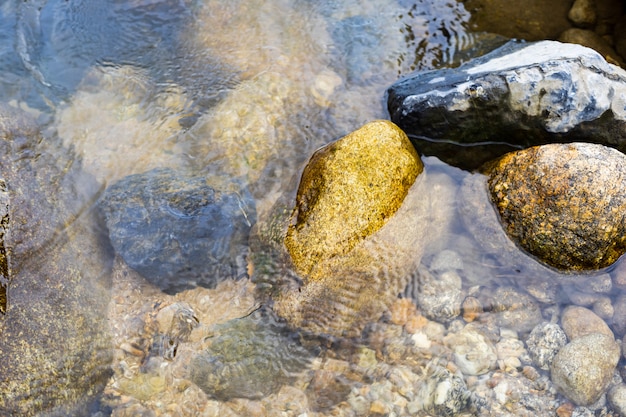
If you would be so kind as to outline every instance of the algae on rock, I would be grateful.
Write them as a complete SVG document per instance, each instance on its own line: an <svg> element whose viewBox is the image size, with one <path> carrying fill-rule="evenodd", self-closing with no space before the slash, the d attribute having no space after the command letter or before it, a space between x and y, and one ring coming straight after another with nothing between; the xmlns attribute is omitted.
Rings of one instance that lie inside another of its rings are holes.
<svg viewBox="0 0 626 417"><path fill-rule="evenodd" d="M429 225L426 220L428 207L423 175L418 178L423 169L422 163L405 134L391 122L375 121L316 152L304 171L285 240L295 270L303 280L298 288L282 288L275 300L275 311L293 326L313 333L340 336L356 336L367 322L376 321L406 285L409 275L418 265L424 249L424 241Z"/></svg>

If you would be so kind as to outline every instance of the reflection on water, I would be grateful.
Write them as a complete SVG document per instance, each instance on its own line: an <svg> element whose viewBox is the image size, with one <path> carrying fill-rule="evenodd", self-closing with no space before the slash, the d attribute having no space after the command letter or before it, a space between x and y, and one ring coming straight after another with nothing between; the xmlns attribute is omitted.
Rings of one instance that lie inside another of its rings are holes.
<svg viewBox="0 0 626 417"><path fill-rule="evenodd" d="M363 1L257 0L211 1L171 0L40 0L0 4L0 93L2 100L34 113L46 134L77 152L85 170L104 186L154 168L171 168L186 175L206 176L217 189L248 188L254 197L259 219L268 218L277 199L292 192L304 163L314 150L374 119L386 118L382 94L393 81L410 71L455 65L473 52L477 36L464 30L469 14L455 1L401 0ZM303 360L303 373L283 387L251 388L264 393L261 399L218 402L189 380L189 363L216 365L209 358L193 356L210 342L213 323L240 330L237 321L257 309L250 283L222 283L215 289L197 289L172 296L161 293L117 260L109 316L115 351L112 377L97 415L268 415L281 409L288 415L384 415L393 411L398 415L460 415L470 401L472 412L487 415L493 406L503 410L519 399L504 393L495 398L476 375L459 371L459 345L500 347L489 369L497 374L490 384L506 379L511 392L524 392L531 379L523 377L519 337L528 331L527 323L558 318L558 305L588 296L583 304L593 308L615 295L608 290L595 291L587 282L597 279L583 276L546 285L546 277L558 275L518 252L495 244L489 227L461 221L461 192L476 194L465 186L470 174L425 157L431 207L442 227L439 236L433 236L422 263L428 273L416 274L405 295L379 323L373 323L358 341L308 340L325 354ZM442 319L437 311L414 308L429 277L448 279L459 295L474 300L486 314L482 323L488 332L460 331L471 315ZM168 304L185 302L201 324L183 338L169 338L159 315ZM167 358L152 351L154 340L176 342ZM448 403L436 402L442 386L450 387ZM277 353L256 358L275 363ZM237 397L231 385L224 401ZM202 369L197 379L209 380L208 371ZM609 312L598 307L595 311L608 320ZM463 370L478 366L469 358ZM277 349L275 340L268 341L268 349ZM245 336L238 335L236 343L245 343ZM0 287L0 313L4 295ZM506 333L504 327L518 331Z"/></svg>

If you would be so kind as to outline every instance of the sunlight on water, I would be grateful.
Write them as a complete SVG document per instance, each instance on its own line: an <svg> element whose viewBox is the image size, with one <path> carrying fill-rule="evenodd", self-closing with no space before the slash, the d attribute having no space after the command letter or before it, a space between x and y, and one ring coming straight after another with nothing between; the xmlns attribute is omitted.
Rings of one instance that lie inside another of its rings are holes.
<svg viewBox="0 0 626 417"><path fill-rule="evenodd" d="M479 392L486 383L473 374L464 381L454 358L464 366L474 366L456 347L462 338L486 344L483 334L462 333L461 310L439 313L451 315L444 324L414 307L423 300L420 293L428 277L460 283L458 295L480 304L488 317L481 325L528 333L527 324L554 318L558 304L564 302L559 286L568 286L570 296L582 298L591 282L601 282L607 273L565 278L518 251L492 224L482 220L496 213L476 202L478 174L471 174L426 156L422 194L411 197L426 204L431 230L420 267L397 303L356 340L322 339L278 324L266 297L280 285L299 286L299 279L275 252L280 221L292 206L295 189L304 165L315 150L375 119L387 119L383 93L396 79L413 71L455 66L482 50L478 35L465 30L469 15L460 2L419 0L348 1L280 0L101 0L34 0L0 4L0 100L29 113L40 126L44 140L56 145L43 148L54 160L76 154L76 159L59 168L88 175L86 194L71 203L86 206L69 212L90 217L105 188L129 176L167 167L182 177L203 178L215 189L253 197L256 209L237 206L250 227L258 219L260 233L271 242L249 243L263 261L247 265L258 286L240 277L217 277L212 285L167 295L127 265L107 241L101 244L102 270L113 269L110 293L99 298L100 307L110 300L104 339L112 341L113 354L97 339L96 366L111 363L111 377L103 394L95 395L98 405L81 410L94 416L169 415L279 415L385 415L391 410L404 410L395 415L451 412L433 399L444 385L454 393L466 384ZM57 293L80 317L77 327L67 326L68 340L79 340L96 311L80 296L64 298L62 281ZM80 266L94 249L79 242L60 252L77 260L68 273L80 275ZM0 323L10 318L12 282L0 276ZM108 232L102 220L86 228L95 240ZM137 204L137 214L169 209ZM68 231L74 218L60 218L60 233ZM149 229L150 221L128 219L132 226ZM65 371L79 373L90 369L65 363ZM219 248L234 259L243 257L235 248ZM164 256L181 259L174 243ZM6 379L0 370L0 390L12 389ZM491 365L507 369L503 353ZM349 311L352 293L336 311ZM325 311L310 319L335 319ZM467 389L453 398L467 402ZM15 406L0 399L0 411ZM36 409L48 412L46 401L45 397ZM100 282L86 282L101 294ZM609 289L587 305L611 294ZM522 299L512 289L524 288ZM146 238L146 247L159 245ZM174 242L178 230L167 235ZM441 263L454 268L442 272Z"/></svg>

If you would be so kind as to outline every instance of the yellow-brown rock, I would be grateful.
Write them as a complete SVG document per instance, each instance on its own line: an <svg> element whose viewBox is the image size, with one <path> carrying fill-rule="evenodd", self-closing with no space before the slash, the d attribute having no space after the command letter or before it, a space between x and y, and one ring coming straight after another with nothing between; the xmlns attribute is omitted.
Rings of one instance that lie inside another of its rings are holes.
<svg viewBox="0 0 626 417"><path fill-rule="evenodd" d="M492 200L495 204L508 235L524 249L545 263L564 271L593 270L609 266L626 251L626 193L626 158L620 151L600 145L587 143L549 144L507 154L495 163L490 172L489 184Z"/></svg>
<svg viewBox="0 0 626 417"><path fill-rule="evenodd" d="M356 131L318 150L311 158L303 173L285 242L298 273L316 278L313 268L321 262L348 253L360 242L380 229L399 208L417 176L424 169L421 161L406 135L391 122L382 120L369 123Z"/></svg>
<svg viewBox="0 0 626 417"><path fill-rule="evenodd" d="M406 285L410 273L416 269L423 253L425 236L430 225L427 185L421 172L423 165L404 133L388 121L375 121L315 153L304 171L285 241L295 269L303 282L297 287L282 287L275 299L274 310L292 326L312 333L339 336L357 336L365 324L376 320L394 301Z"/></svg>

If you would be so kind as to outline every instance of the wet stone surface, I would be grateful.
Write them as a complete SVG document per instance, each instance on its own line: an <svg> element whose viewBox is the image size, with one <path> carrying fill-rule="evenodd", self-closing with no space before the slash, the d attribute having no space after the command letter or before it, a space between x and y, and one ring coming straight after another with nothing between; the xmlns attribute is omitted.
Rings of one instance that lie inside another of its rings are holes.
<svg viewBox="0 0 626 417"><path fill-rule="evenodd" d="M246 274L247 242L250 228L256 217L254 205L248 193L242 190L220 191L210 186L206 178L181 175L170 169L156 169L145 173L128 176L108 188L99 204L105 218L113 247L126 263L160 288L170 293L198 286L213 287L219 280L240 278Z"/></svg>
<svg viewBox="0 0 626 417"><path fill-rule="evenodd" d="M91 208L99 188L92 178L83 174L79 160L74 160L71 152L51 152L52 147L60 145L52 139L43 137L34 122L24 112L2 105L0 111L1 183L6 186L2 194L2 285L6 294L0 319L0 414L26 416L41 415L84 415L102 390L111 374L112 353L106 317L107 305L110 298L110 272L111 254L106 250Z"/></svg>
<svg viewBox="0 0 626 417"><path fill-rule="evenodd" d="M609 266L626 251L626 221L623 214L626 209L626 198L623 191L626 186L626 157L616 150L596 144L575 143L571 144L550 144L510 153L496 162L489 173L489 189L507 234L524 249L548 265L567 271L600 269Z"/></svg>

